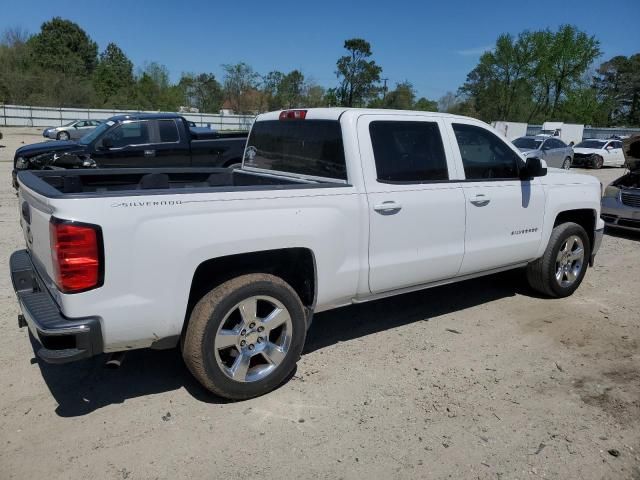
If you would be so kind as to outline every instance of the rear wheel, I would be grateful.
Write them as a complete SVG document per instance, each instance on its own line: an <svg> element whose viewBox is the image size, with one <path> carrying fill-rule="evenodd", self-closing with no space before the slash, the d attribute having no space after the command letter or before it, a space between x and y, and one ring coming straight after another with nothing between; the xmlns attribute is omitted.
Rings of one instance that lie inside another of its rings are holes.
<svg viewBox="0 0 640 480"><path fill-rule="evenodd" d="M306 324L304 308L297 294L288 284L278 277L266 274L251 274L241 276L226 282L212 290L199 301L192 312L184 340L183 357L188 368L204 387L222 397L237 400L251 398L267 393L281 384L293 370L303 349L306 333Z"/></svg>
<svg viewBox="0 0 640 480"><path fill-rule="evenodd" d="M566 157L562 165L562 168L566 170L569 170L571 166L571 159L570 157Z"/></svg>
<svg viewBox="0 0 640 480"><path fill-rule="evenodd" d="M586 272L588 260L590 256L590 241L584 229L576 223L568 222L554 227L546 249L542 257L527 266L527 278L531 287L541 293L554 297L565 297L571 295L580 285Z"/></svg>

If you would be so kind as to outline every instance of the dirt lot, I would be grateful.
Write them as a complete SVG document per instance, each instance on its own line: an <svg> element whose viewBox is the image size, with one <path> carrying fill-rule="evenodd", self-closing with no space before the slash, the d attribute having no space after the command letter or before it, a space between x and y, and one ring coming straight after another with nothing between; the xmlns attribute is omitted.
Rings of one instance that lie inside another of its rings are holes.
<svg viewBox="0 0 640 480"><path fill-rule="evenodd" d="M574 297L560 300L541 299L526 287L520 272L511 272L317 315L305 351L291 380L272 394L249 401L228 404L208 395L190 376L176 351L130 353L120 370L105 370L102 358L62 367L44 365L36 360L26 332L17 328L18 309L8 275L8 255L22 245L13 190L10 186L10 160L17 145L40 140L39 129L2 129L7 147L0 150L0 360L0 478L5 479L45 478L56 479L249 478L429 478L516 479L533 478L586 479L640 479L640 236L607 234L595 265ZM594 173L606 184L622 171L606 168Z"/></svg>

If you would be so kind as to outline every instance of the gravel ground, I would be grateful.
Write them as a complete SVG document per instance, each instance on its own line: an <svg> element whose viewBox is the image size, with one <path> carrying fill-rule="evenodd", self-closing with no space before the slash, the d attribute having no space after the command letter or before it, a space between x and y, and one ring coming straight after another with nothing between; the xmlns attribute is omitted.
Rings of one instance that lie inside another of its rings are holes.
<svg viewBox="0 0 640 480"><path fill-rule="evenodd" d="M129 353L120 370L105 370L103 357L62 367L38 363L25 330L17 329L18 308L8 275L8 256L22 245L15 198L10 182L10 161L17 145L41 140L40 129L3 129L0 152L0 306L0 445L0 479L38 478L61 479L244 478L255 475L264 478L437 478L510 479L541 478L582 479L640 479L640 297L638 293L640 236L607 233L594 269L590 269L581 288L570 298L559 300L541 299L527 288L520 272L511 272L320 314L315 319L304 354L292 379L272 394L248 401L227 404L209 395L190 376L176 351L138 351ZM597 175L605 184L622 173L617 169L584 172Z"/></svg>

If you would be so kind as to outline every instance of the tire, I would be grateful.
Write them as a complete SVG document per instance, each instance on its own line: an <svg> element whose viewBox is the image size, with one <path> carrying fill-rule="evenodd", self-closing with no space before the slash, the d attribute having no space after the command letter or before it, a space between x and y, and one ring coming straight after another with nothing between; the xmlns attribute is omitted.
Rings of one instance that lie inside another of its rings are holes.
<svg viewBox="0 0 640 480"><path fill-rule="evenodd" d="M70 138L70 136L68 132L62 131L57 134L56 137L57 140L69 140Z"/></svg>
<svg viewBox="0 0 640 480"><path fill-rule="evenodd" d="M591 249L589 238L583 227L573 222L568 222L555 226L552 232L546 249L542 257L531 263L527 266L527 279L530 286L535 290L550 297L563 298L571 295L580 285L586 273ZM566 272L560 272L561 279L558 279L559 268L563 262L570 262L569 269L575 277L570 283L565 282L565 278L570 279ZM582 261L570 260L567 256L570 252L575 252L572 247L581 243L582 250ZM578 264L580 263L579 269L575 270ZM576 237L579 241L574 243ZM562 254L561 249L567 253Z"/></svg>
<svg viewBox="0 0 640 480"><path fill-rule="evenodd" d="M306 335L305 311L302 302L292 287L280 278L269 274L248 274L229 280L210 291L194 306L183 341L183 358L190 371L205 388L215 394L228 399L241 400L260 396L278 387L294 369L303 349ZM281 326L268 327L283 321Z"/></svg>
<svg viewBox="0 0 640 480"><path fill-rule="evenodd" d="M593 163L593 168L596 169L601 169L603 165L603 158L600 156L596 156L596 157Z"/></svg>
<svg viewBox="0 0 640 480"><path fill-rule="evenodd" d="M572 162L571 157L566 157L562 165L562 169L568 170L571 168L571 164Z"/></svg>

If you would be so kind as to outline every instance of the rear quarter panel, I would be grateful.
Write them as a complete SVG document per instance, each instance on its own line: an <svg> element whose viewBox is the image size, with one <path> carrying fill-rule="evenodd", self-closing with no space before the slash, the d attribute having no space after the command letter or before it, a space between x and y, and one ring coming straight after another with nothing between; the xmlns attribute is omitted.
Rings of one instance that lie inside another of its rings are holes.
<svg viewBox="0 0 640 480"><path fill-rule="evenodd" d="M350 186L332 188L170 195L154 195L52 200L54 213L57 217L99 224L103 231L105 255L105 278L103 287L88 292L72 295L57 294L57 299L65 315L72 317L101 315L106 352L149 346L153 341L181 333L192 279L196 269L203 261L227 255L292 247L309 248L314 254L317 272L317 312L347 302L356 292L361 272L366 272L366 198Z"/></svg>

